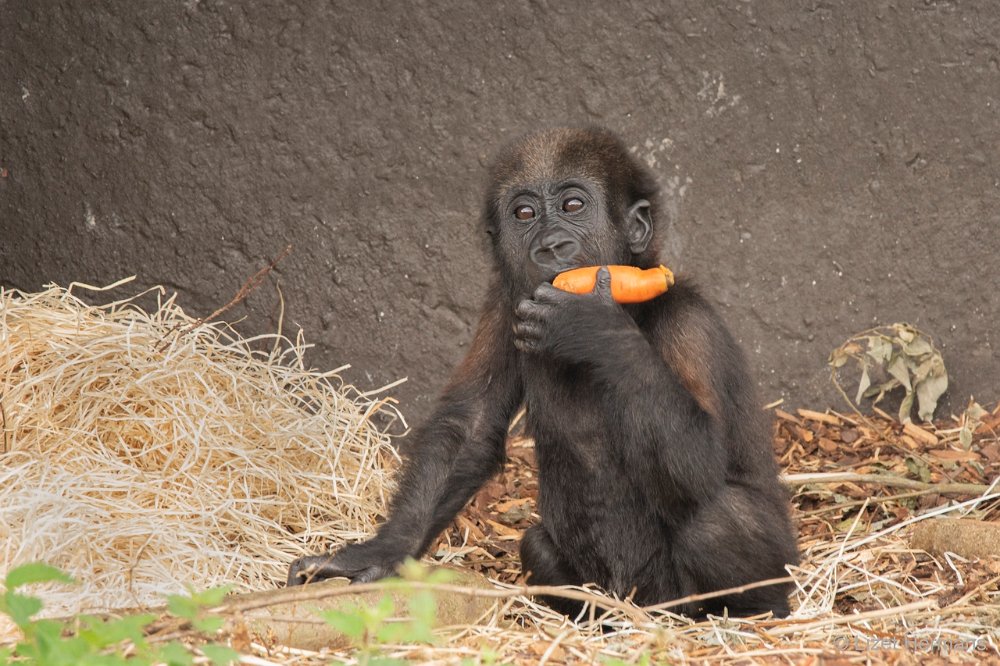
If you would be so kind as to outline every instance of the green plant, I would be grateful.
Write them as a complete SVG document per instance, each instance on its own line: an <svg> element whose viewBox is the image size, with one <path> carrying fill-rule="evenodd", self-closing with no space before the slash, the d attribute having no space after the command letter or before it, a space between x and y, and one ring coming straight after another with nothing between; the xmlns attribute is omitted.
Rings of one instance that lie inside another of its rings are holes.
<svg viewBox="0 0 1000 666"><path fill-rule="evenodd" d="M909 324L897 323L889 326L877 327L853 336L830 353L831 380L853 408L863 399L872 398L875 405L888 393L901 387L905 392L899 408L899 420L904 423L910 421L910 414L916 400L919 418L925 421L931 421L939 399L948 387L948 379L942 355L935 347L932 338ZM860 373L855 400L851 402L838 380L838 371L853 360ZM872 375L876 370L881 376L877 384L873 384Z"/></svg>
<svg viewBox="0 0 1000 666"><path fill-rule="evenodd" d="M157 618L152 614L137 614L116 618L103 618L87 615L64 621L49 619L33 619L43 608L42 600L20 592L27 585L42 583L73 583L72 578L58 569L37 561L12 569L4 579L5 590L0 600L0 612L9 616L24 635L14 648L0 648L0 666L17 665L36 666L149 666L155 663L171 666L191 666L194 662L193 652L178 641L154 646L146 640L145 631ZM168 599L169 610L176 616L189 620L194 628L205 633L213 633L221 627L222 619L207 614L204 609L218 604L227 591L226 587L193 594L189 597L173 596ZM226 646L208 643L197 648L216 666L233 663L238 660L239 654Z"/></svg>
<svg viewBox="0 0 1000 666"><path fill-rule="evenodd" d="M359 665L384 666L408 663L382 656L383 646L408 643L434 644L436 639L433 634L437 613L437 602L431 590L413 586L413 582L440 584L448 582L452 579L451 573L442 569L431 571L414 560L407 560L400 568L400 578L387 581L390 592L385 595L372 607L356 603L343 609L324 611L319 614L327 624L348 638L359 650L357 657ZM398 613L393 593L405 600L406 613Z"/></svg>

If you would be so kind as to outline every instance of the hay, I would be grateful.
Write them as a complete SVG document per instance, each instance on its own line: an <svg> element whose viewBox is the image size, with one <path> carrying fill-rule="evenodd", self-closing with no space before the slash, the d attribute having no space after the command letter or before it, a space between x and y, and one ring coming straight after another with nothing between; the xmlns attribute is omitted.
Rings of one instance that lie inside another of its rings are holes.
<svg viewBox="0 0 1000 666"><path fill-rule="evenodd" d="M66 290L53 287L40 294L0 293L0 417L5 419L0 455L0 568L43 558L74 573L80 586L45 591L46 602L61 614L87 608L159 604L165 592L232 582L245 590L268 589L281 580L290 557L368 534L385 503L392 452L369 418L380 405L332 384L332 376L302 370L302 343L271 336L274 350L262 355L224 325L205 325L176 337L193 323L170 299L158 301L155 314L146 314L127 301L100 308L86 307ZM800 411L797 417L777 410L775 445L788 479L793 480L802 564L790 571L795 583L791 618L711 619L696 623L668 612L609 602L596 591L573 587L573 594L615 611L604 618L568 619L537 603L518 582L517 539L532 517L538 495L531 440L512 439L505 473L484 488L431 549L431 559L488 573L495 589L466 591L496 600L490 613L463 626L440 626L437 645L387 645L386 656L426 663L595 663L617 659L627 663L790 663L828 659L829 663L1000 663L1000 561L929 555L908 543L914 527L936 516L994 521L1000 518L1000 408L967 448L957 448L960 428L928 428L927 435L893 422ZM244 630L227 635L248 664L325 664L335 659L357 664L358 654L349 647L309 651L249 637ZM221 609L238 627L247 609ZM177 638L176 627L149 640Z"/></svg>
<svg viewBox="0 0 1000 666"><path fill-rule="evenodd" d="M911 518L876 529L860 520L838 537L801 540L802 564L790 570L796 587L792 597L793 615L779 620L763 616L746 620L714 617L698 622L666 612L634 608L629 612L616 610L599 619L585 616L574 622L524 596L524 587L496 581L502 604L485 617L464 627L441 627L439 645L388 645L386 656L427 664L494 663L483 654L491 651L499 664L589 664L606 662L704 664L733 663L797 663L817 657L846 659L829 663L906 664L949 663L1000 663L1000 591L1000 561L973 562L952 555L935 559L908 547L906 535L912 526L935 516L997 514L1000 489L982 496L941 506ZM290 650L274 644L251 643L247 651L269 664L299 664L354 663L355 652L342 648L329 651ZM595 591L568 587L578 595L586 592L594 603L608 607L607 598ZM470 588L467 594L484 596L490 593ZM367 593L379 585L360 586ZM454 587L441 586L454 595Z"/></svg>
<svg viewBox="0 0 1000 666"><path fill-rule="evenodd" d="M88 610L162 604L164 594L231 583L241 590L259 590L282 583L290 558L370 534L376 515L384 509L387 493L387 461L395 454L382 430L372 424L370 417L384 405L341 385L335 372L321 373L304 369L302 341L274 335L245 340L223 323L197 326L161 287L146 293L156 298L156 310L148 314L130 299L99 307L88 306L67 289L53 286L34 294L0 290L0 577L16 565L42 559L71 573L79 584L45 591L46 613L63 615Z"/></svg>

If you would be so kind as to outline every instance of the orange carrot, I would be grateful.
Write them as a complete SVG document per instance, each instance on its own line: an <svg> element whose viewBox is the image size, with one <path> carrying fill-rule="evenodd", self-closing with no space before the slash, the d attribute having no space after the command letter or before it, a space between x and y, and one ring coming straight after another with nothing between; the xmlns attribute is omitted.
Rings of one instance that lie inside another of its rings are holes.
<svg viewBox="0 0 1000 666"><path fill-rule="evenodd" d="M637 303L650 300L666 292L674 283L673 273L664 266L647 269L624 265L607 266L611 274L611 290L613 299L619 303ZM598 271L601 266L590 266L570 270L559 274L553 281L553 286L568 292L580 294L591 292L594 288Z"/></svg>

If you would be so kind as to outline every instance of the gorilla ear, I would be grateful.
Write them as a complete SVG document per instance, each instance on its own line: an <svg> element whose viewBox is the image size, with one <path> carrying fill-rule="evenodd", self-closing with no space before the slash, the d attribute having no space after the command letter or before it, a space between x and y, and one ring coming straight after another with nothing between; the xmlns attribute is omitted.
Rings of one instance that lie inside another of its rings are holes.
<svg viewBox="0 0 1000 666"><path fill-rule="evenodd" d="M630 250L634 254L640 254L645 251L652 237L652 223L649 200L639 199L627 211L625 219L627 238Z"/></svg>

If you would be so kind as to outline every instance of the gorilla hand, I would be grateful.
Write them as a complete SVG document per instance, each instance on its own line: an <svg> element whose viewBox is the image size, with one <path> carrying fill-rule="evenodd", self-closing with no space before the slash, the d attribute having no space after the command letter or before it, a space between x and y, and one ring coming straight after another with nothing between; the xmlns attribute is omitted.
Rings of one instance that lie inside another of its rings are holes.
<svg viewBox="0 0 1000 666"><path fill-rule="evenodd" d="M358 544L351 544L336 552L323 555L301 557L292 562L289 568L287 583L289 587L331 578L343 577L349 579L353 583L366 583L394 575L397 567L405 557L394 557L384 553L386 549L375 541L370 541Z"/></svg>
<svg viewBox="0 0 1000 666"><path fill-rule="evenodd" d="M515 307L514 346L521 351L535 353L550 353L557 357L572 361L590 361L594 355L608 352L602 340L624 329L638 330L633 320L612 297L610 272L603 265L598 272L594 289L590 294L578 295L563 291L545 282L536 289L531 299L524 299Z"/></svg>

